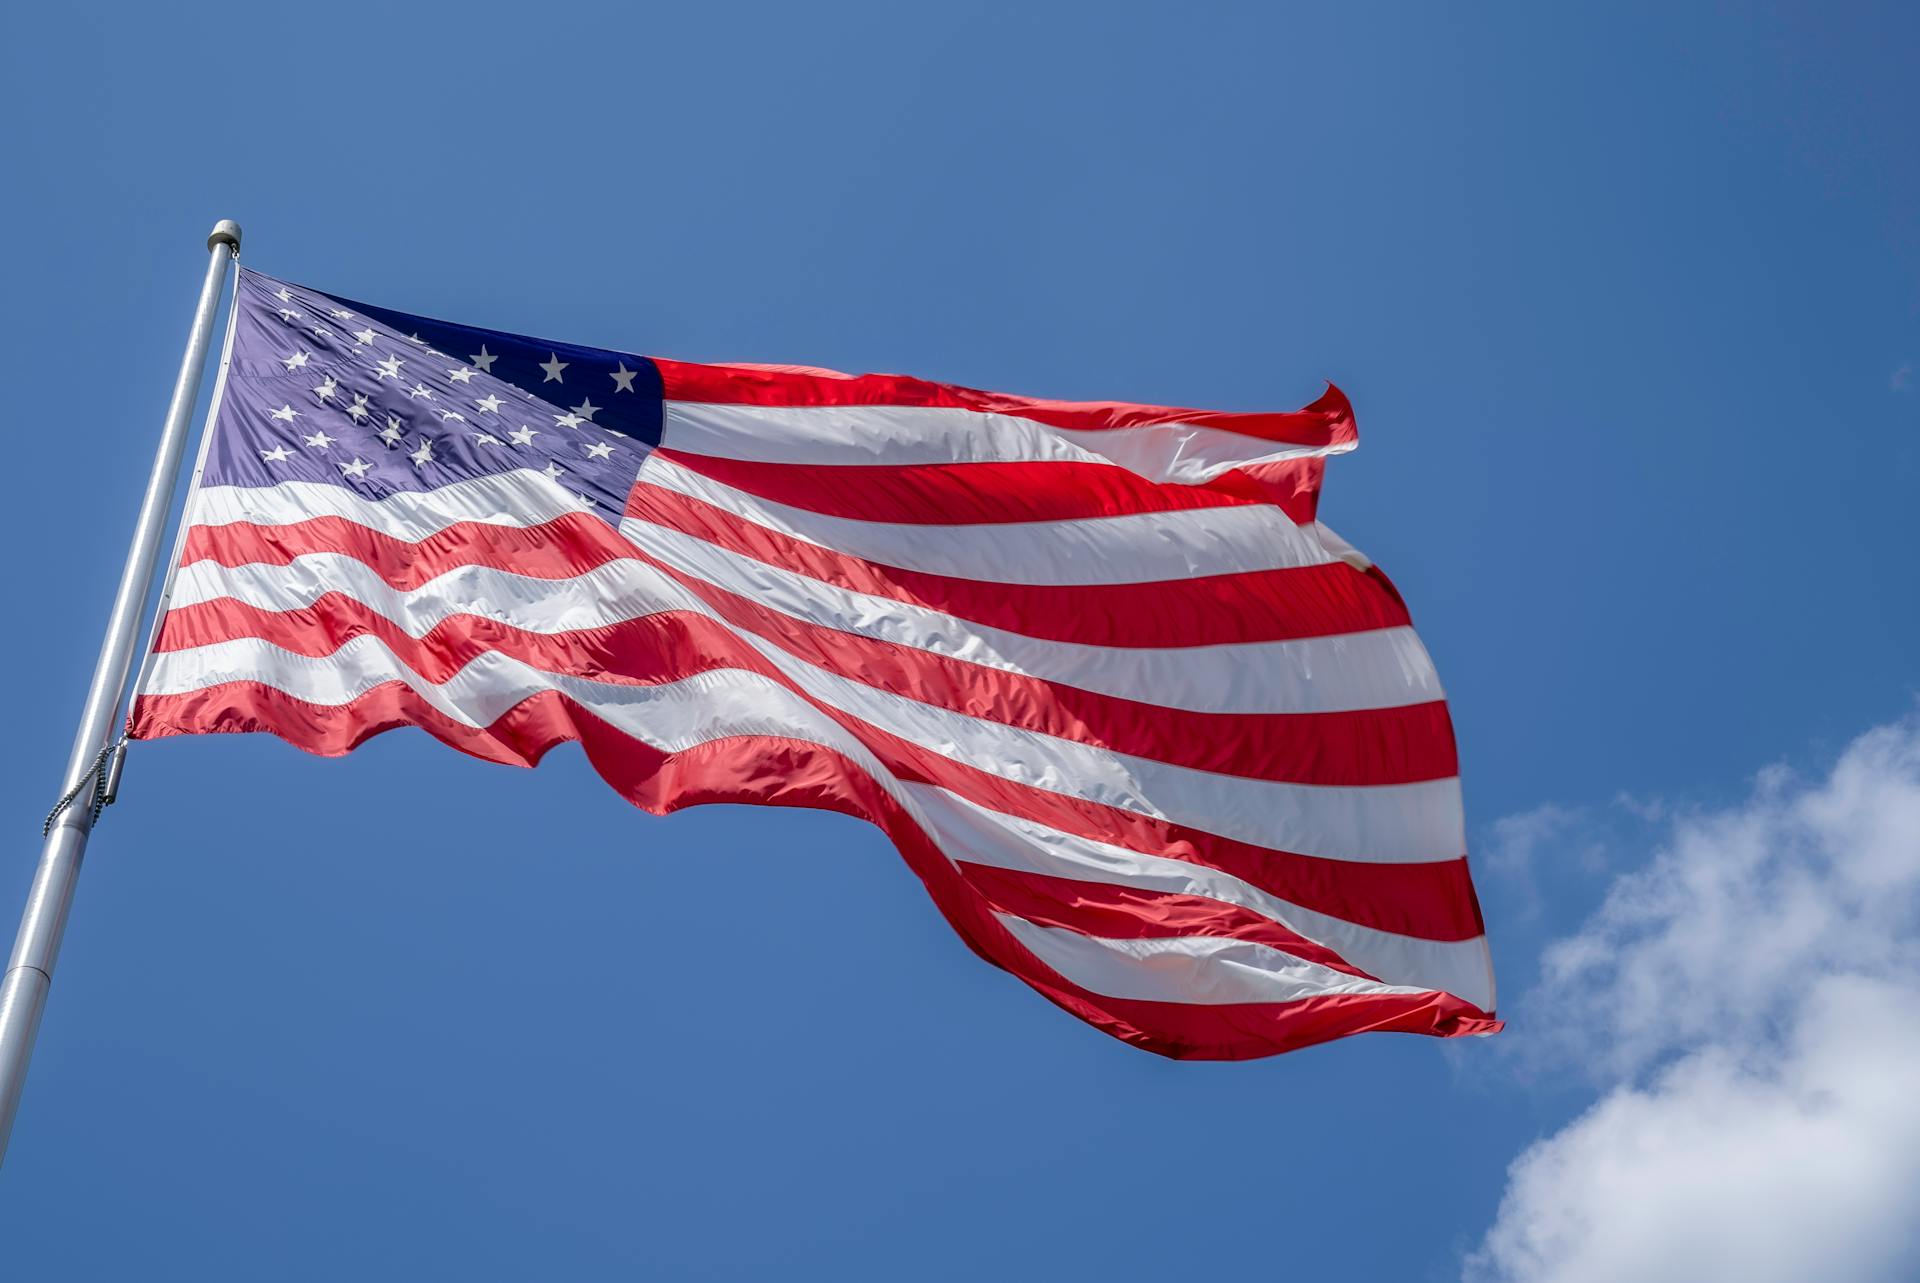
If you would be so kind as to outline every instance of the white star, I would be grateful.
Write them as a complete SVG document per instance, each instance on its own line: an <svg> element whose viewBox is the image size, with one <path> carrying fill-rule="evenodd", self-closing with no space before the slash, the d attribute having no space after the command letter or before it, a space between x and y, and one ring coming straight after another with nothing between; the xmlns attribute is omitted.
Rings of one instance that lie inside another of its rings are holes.
<svg viewBox="0 0 1920 1283"><path fill-rule="evenodd" d="M291 302L293 297L288 289L283 285L281 289L275 293L275 297L279 298L282 302Z"/></svg>
<svg viewBox="0 0 1920 1283"><path fill-rule="evenodd" d="M291 408L289 403L276 410L270 411L270 419L291 423L294 418L299 417L301 412L296 411Z"/></svg>
<svg viewBox="0 0 1920 1283"><path fill-rule="evenodd" d="M329 375L321 385L317 385L313 390L318 399L323 402L331 398L338 390L338 384L334 376Z"/></svg>
<svg viewBox="0 0 1920 1283"><path fill-rule="evenodd" d="M353 403L346 407L344 412L357 424L369 415L368 395L357 395Z"/></svg>
<svg viewBox="0 0 1920 1283"><path fill-rule="evenodd" d="M298 351L286 358L282 358L282 362L290 372L306 366L310 358L310 352Z"/></svg>
<svg viewBox="0 0 1920 1283"><path fill-rule="evenodd" d="M282 308L277 311L281 318L290 323L301 318L302 314L289 308Z"/></svg>
<svg viewBox="0 0 1920 1283"><path fill-rule="evenodd" d="M323 340L332 336L334 332L324 325L316 325L309 330L315 337Z"/></svg>
<svg viewBox="0 0 1920 1283"><path fill-rule="evenodd" d="M421 339L416 333L407 336L408 341L417 345L425 345L425 340Z"/></svg>
<svg viewBox="0 0 1920 1283"><path fill-rule="evenodd" d="M584 493L577 493L576 498L580 505L584 509L589 509L595 506L596 501Z"/></svg>
<svg viewBox="0 0 1920 1283"><path fill-rule="evenodd" d="M497 445L501 444L500 440L489 433L482 432L473 434L473 439L480 444L486 444Z"/></svg>
<svg viewBox="0 0 1920 1283"><path fill-rule="evenodd" d="M586 453L589 458L604 459L610 459L614 448L609 444L603 442L586 445Z"/></svg>
<svg viewBox="0 0 1920 1283"><path fill-rule="evenodd" d="M581 423L586 421L577 414L569 413L569 414L553 416L557 424L562 427L577 429Z"/></svg>
<svg viewBox="0 0 1920 1283"><path fill-rule="evenodd" d="M463 415L457 412L449 410L436 411L443 422L454 420L464 422L466 421Z"/></svg>
<svg viewBox="0 0 1920 1283"><path fill-rule="evenodd" d="M337 440L321 429L312 435L304 438L306 444L311 447L322 449L326 449Z"/></svg>
<svg viewBox="0 0 1920 1283"><path fill-rule="evenodd" d="M415 386L407 390L407 394L411 400L423 397L429 400L434 399L434 393L423 384L416 382Z"/></svg>
<svg viewBox="0 0 1920 1283"><path fill-rule="evenodd" d="M497 355L489 353L487 347L483 344L480 353L470 357L470 363L483 372L490 373L492 363L498 359Z"/></svg>
<svg viewBox="0 0 1920 1283"><path fill-rule="evenodd" d="M377 363L378 371L376 375L376 379L393 378L398 379L401 367L404 363L402 359L397 357L389 357Z"/></svg>
<svg viewBox="0 0 1920 1283"><path fill-rule="evenodd" d="M349 311L337 309L331 309L329 314L335 318L343 321L353 319L354 314Z"/></svg>
<svg viewBox="0 0 1920 1283"><path fill-rule="evenodd" d="M452 381L463 383L470 382L476 372L471 368L461 367L447 372Z"/></svg>
<svg viewBox="0 0 1920 1283"><path fill-rule="evenodd" d="M378 335L370 327L354 333L356 344L361 346L370 345Z"/></svg>
<svg viewBox="0 0 1920 1283"><path fill-rule="evenodd" d="M570 364L558 360L557 353L550 353L549 363L540 363L540 367L547 373L544 381L563 381L561 372Z"/></svg>
<svg viewBox="0 0 1920 1283"><path fill-rule="evenodd" d="M567 471L556 464L551 462L543 471L550 479L556 480Z"/></svg>
<svg viewBox="0 0 1920 1283"><path fill-rule="evenodd" d="M586 420L591 421L594 415L600 407L594 406L589 399L584 399L581 404L573 408L573 413L580 415Z"/></svg>
<svg viewBox="0 0 1920 1283"><path fill-rule="evenodd" d="M283 461L291 456L291 450L284 446L277 446L270 450L265 450L260 452L264 461L275 462Z"/></svg>
<svg viewBox="0 0 1920 1283"><path fill-rule="evenodd" d="M616 392L634 392L632 382L638 371L627 370L622 360L617 370L610 373L610 377L614 380Z"/></svg>
<svg viewBox="0 0 1920 1283"><path fill-rule="evenodd" d="M496 395L490 395L475 403L477 409L490 413L497 413L504 402Z"/></svg>
<svg viewBox="0 0 1920 1283"><path fill-rule="evenodd" d="M402 424L396 417L388 416L387 427L376 435L390 448L395 447L400 444L403 434Z"/></svg>
<svg viewBox="0 0 1920 1283"><path fill-rule="evenodd" d="M423 437L419 446L415 451L409 453L409 457L418 466L422 466L433 461L431 441Z"/></svg>
<svg viewBox="0 0 1920 1283"><path fill-rule="evenodd" d="M351 463L339 464L337 465L345 475L358 479L364 476L369 469L371 465L356 456Z"/></svg>
<svg viewBox="0 0 1920 1283"><path fill-rule="evenodd" d="M540 433L523 424L519 429L509 433L509 437L517 445L530 445L534 437Z"/></svg>

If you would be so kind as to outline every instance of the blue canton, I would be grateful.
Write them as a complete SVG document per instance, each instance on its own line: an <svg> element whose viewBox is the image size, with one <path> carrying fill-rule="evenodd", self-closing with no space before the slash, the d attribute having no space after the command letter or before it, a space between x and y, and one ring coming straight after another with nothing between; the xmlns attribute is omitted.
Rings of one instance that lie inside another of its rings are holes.
<svg viewBox="0 0 1920 1283"><path fill-rule="evenodd" d="M646 358L431 320L338 298L242 269L227 381L201 484L265 487L292 480L337 484L370 499L523 469L539 471L564 490L581 509L618 523L639 465L661 436L662 392L658 369Z"/></svg>

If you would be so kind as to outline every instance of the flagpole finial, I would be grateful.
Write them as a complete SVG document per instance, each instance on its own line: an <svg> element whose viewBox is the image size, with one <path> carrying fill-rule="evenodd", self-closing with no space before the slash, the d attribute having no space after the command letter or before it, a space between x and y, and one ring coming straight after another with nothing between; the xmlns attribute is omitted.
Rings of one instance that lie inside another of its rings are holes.
<svg viewBox="0 0 1920 1283"><path fill-rule="evenodd" d="M232 251L238 253L241 241L241 228L234 220L222 219L215 225L208 239L208 246L210 250L223 243L231 247Z"/></svg>

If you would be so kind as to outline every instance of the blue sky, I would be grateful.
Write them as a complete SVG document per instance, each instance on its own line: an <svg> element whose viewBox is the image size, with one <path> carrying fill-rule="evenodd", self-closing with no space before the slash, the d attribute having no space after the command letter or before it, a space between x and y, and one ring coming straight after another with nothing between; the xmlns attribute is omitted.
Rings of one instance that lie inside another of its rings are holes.
<svg viewBox="0 0 1920 1283"><path fill-rule="evenodd" d="M535 773L492 768L405 733L324 762L260 737L141 745L91 855L0 1193L0 1249L19 1278L1142 1278L1198 1272L1352 1279L1597 1278L1564 1234L1500 1254L1539 1206L1607 1206L1578 1164L1620 1110L1673 1103L1718 1049L1824 1082L1766 1014L1799 979L1784 975L1655 1036L1622 1024L1632 978L1593 975L1578 946L1683 940L1690 915L1631 917L1649 885L1743 892L1884 854L1885 880L1836 875L1827 941L1883 932L1878 962L1822 945L1822 977L1906 989L1912 852L1882 820L1911 801L1920 431L1920 24L1905 6L1306 7L1185 5L242 6L225 13L108 5L15 13L0 61L5 257L0 370L13 424L11 723L0 793L16 822L0 907L22 900L182 341L210 223L236 217L261 271L396 308L623 350L902 372L1037 395L1285 410L1336 379L1357 404L1363 447L1330 466L1322 515L1394 574L1450 689L1509 1033L1466 1045L1372 1036L1250 1065L1175 1064L1126 1049L1064 1016L960 947L878 833L837 816L708 807L660 821L629 809L565 749ZM1895 1154L1877 1172L1896 1219L1920 1209L1920 1173ZM1855 995L1783 1018L1809 1040L1856 1010ZM1699 1124L1702 1153L1765 1113ZM1920 1252L1896 1233L1860 1278ZM1834 1168L1872 1156L1840 1125Z"/></svg>

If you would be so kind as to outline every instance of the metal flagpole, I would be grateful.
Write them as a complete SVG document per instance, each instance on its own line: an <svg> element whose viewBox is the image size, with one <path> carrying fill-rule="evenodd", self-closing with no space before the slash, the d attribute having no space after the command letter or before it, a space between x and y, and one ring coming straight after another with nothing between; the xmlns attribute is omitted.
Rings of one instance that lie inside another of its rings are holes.
<svg viewBox="0 0 1920 1283"><path fill-rule="evenodd" d="M110 796L110 781L118 772L120 745L117 727L146 600L152 585L227 270L238 253L242 229L231 220L221 220L208 237L209 261L152 469L63 781L68 801L51 818L4 981L0 981L0 1156L3 1160L98 802Z"/></svg>

